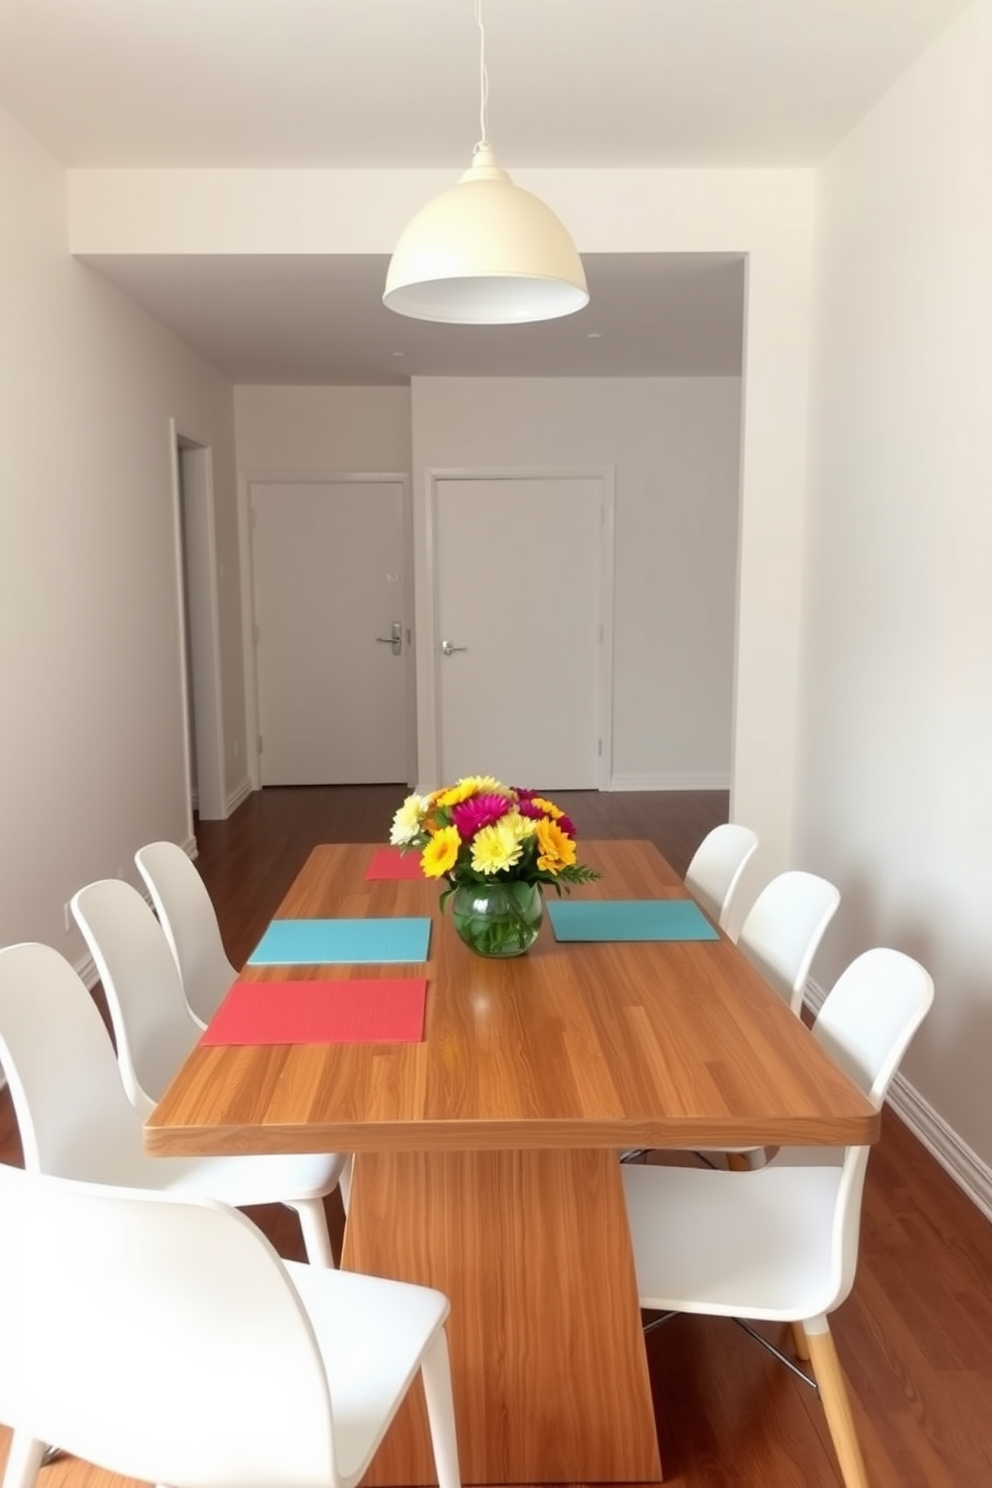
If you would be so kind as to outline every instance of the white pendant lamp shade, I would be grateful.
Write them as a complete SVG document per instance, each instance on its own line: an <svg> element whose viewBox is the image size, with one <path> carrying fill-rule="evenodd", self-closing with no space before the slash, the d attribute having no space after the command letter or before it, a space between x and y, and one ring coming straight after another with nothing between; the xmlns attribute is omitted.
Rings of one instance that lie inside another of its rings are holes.
<svg viewBox="0 0 992 1488"><path fill-rule="evenodd" d="M581 260L564 225L538 197L514 185L487 144L477 145L471 166L456 185L430 200L410 221L396 246L387 274L383 303L393 311L417 319L460 324L512 324L559 318L585 307L589 298Z"/></svg>

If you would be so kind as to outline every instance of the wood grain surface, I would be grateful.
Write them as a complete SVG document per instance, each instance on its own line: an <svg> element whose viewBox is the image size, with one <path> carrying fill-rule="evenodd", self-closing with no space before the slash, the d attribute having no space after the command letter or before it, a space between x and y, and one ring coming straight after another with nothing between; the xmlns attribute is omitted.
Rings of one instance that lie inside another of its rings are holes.
<svg viewBox="0 0 992 1488"><path fill-rule="evenodd" d="M992 1488L992 1277L988 1220L889 1108L883 1113L882 1136L869 1164L858 1275L852 1297L831 1318L873 1487ZM666 1477L684 1488L760 1483L765 1488L838 1488L838 1469L819 1399L726 1320L685 1315L647 1336L646 1351ZM315 843L329 842L376 840L407 791L398 786L271 788L253 793L228 820L197 824L198 864L218 911L227 948L236 965L247 956ZM556 801L578 823L584 839L650 836L680 873L707 831L728 817L727 793L555 793ZM44 1488L144 1488L76 1458L67 1457L45 1469ZM298 1218L282 1205L250 1211L283 1256L304 1259ZM8 1089L0 1089L0 1160L20 1165L22 1158ZM529 1408L520 1430L553 1438L560 1432L538 1408ZM338 1193L326 1205L336 1247L344 1224ZM592 1193L581 1224L594 1228L599 1222L598 1195ZM0 1470L5 1460L10 1431L0 1426ZM789 1349L788 1330L768 1329L774 1341ZM57 1354L60 1340L52 1335L43 1345ZM691 1161L673 1152L651 1160ZM602 1428L609 1428L609 1400L602 1410Z"/></svg>
<svg viewBox="0 0 992 1488"><path fill-rule="evenodd" d="M723 936L719 941L630 944L558 944L547 921L529 955L506 961L481 960L464 947L437 906L440 886L423 882L368 882L363 876L372 847L336 844L315 847L277 913L284 916L432 915L425 1040L422 1044L196 1048L146 1124L146 1148L160 1154L313 1151L506 1150L643 1146L681 1148L874 1141L879 1115L829 1060L737 948ZM602 842L583 845L583 859L602 871L602 880L573 892L584 897L643 898L685 895L684 887L650 842ZM248 978L423 975L423 966L246 968Z"/></svg>
<svg viewBox="0 0 992 1488"><path fill-rule="evenodd" d="M616 1148L872 1141L879 1117L730 941L559 945L548 923L526 957L490 962L467 951L437 907L439 884L365 880L371 845L316 846L279 908L279 917L432 916L425 1037L422 1044L197 1048L146 1124L147 1149L162 1154L347 1150L358 1154L344 1247L344 1266L437 1286L452 1299L451 1352L463 1478L466 1483L652 1482L661 1477L654 1420ZM684 885L649 842L586 843L583 856L603 877L577 894L621 899L685 896ZM421 1401L415 1395L396 1418L369 1480L376 1486L434 1482ZM250 979L422 974L422 967L248 967Z"/></svg>
<svg viewBox="0 0 992 1488"><path fill-rule="evenodd" d="M617 1156L609 1150L359 1154L342 1258L344 1267L434 1285L453 1300L448 1324L462 1480L467 1483L657 1482L661 1468ZM403 1405L365 1480L370 1485L435 1483L420 1389Z"/></svg>

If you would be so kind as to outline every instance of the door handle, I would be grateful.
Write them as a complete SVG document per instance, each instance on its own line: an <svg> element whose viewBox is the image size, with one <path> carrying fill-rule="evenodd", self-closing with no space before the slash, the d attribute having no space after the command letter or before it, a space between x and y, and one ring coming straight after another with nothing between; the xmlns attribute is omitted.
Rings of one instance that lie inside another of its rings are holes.
<svg viewBox="0 0 992 1488"><path fill-rule="evenodd" d="M402 645L402 631L401 622L397 621L392 623L391 628L391 635L387 637L379 636L374 637L377 643L387 644L391 645L393 655L401 655Z"/></svg>
<svg viewBox="0 0 992 1488"><path fill-rule="evenodd" d="M457 646L447 640L443 640L441 646L442 651L444 655L449 656L456 652L464 652L469 649L465 646Z"/></svg>

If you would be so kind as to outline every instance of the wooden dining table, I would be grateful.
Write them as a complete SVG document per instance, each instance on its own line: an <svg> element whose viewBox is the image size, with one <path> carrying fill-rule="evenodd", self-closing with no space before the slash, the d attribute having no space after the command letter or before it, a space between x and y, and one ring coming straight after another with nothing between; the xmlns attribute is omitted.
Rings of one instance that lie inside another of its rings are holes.
<svg viewBox="0 0 992 1488"><path fill-rule="evenodd" d="M243 979L428 977L423 1042L195 1047L146 1123L146 1150L163 1155L344 1151L356 1154L342 1266L434 1286L451 1298L449 1333L462 1475L466 1484L660 1481L662 1472L617 1153L632 1147L687 1150L753 1145L873 1143L880 1116L730 940L558 943L547 918L532 950L512 960L483 960L461 944L440 904L437 882L365 879L372 846L331 844L315 847L276 913L281 918L432 916L427 966L245 966ZM652 844L644 841L583 842L581 858L603 876L573 891L575 898L646 899L686 897L684 885ZM367 1476L373 1486L435 1483L420 1387L410 1392Z"/></svg>

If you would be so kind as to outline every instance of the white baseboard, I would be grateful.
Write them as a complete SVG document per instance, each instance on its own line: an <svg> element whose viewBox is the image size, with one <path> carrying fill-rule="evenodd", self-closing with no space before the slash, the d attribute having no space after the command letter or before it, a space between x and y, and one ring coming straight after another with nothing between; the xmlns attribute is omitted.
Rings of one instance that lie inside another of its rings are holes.
<svg viewBox="0 0 992 1488"><path fill-rule="evenodd" d="M988 1219L992 1220L992 1171L904 1077L897 1075L890 1090L890 1104L907 1126L964 1192Z"/></svg>
<svg viewBox="0 0 992 1488"><path fill-rule="evenodd" d="M705 773L615 773L611 777L610 790L620 792L663 791L690 791L729 790L730 784L729 772Z"/></svg>
<svg viewBox="0 0 992 1488"><path fill-rule="evenodd" d="M815 980L809 979L806 984L804 999L804 1005L809 1007L814 1014L818 1013L826 997L826 991Z"/></svg>
<svg viewBox="0 0 992 1488"><path fill-rule="evenodd" d="M730 790L730 773L697 774L691 773L668 773L654 774L614 773L606 790L620 792L710 790ZM411 789L420 795L427 794L433 787L418 784Z"/></svg>
<svg viewBox="0 0 992 1488"><path fill-rule="evenodd" d="M99 980L99 977L96 966L91 956L87 954L74 964L74 968L89 990L92 990Z"/></svg>
<svg viewBox="0 0 992 1488"><path fill-rule="evenodd" d="M252 793L253 785L250 777L246 774L242 780L228 796L225 803L226 814L229 817L242 802Z"/></svg>
<svg viewBox="0 0 992 1488"><path fill-rule="evenodd" d="M987 1218L992 1220L992 1170L949 1125L902 1074L897 1074L890 1087L887 1102L913 1134L944 1169L964 1193ZM808 981L806 1002L814 1012L818 1011L827 994L816 982Z"/></svg>

